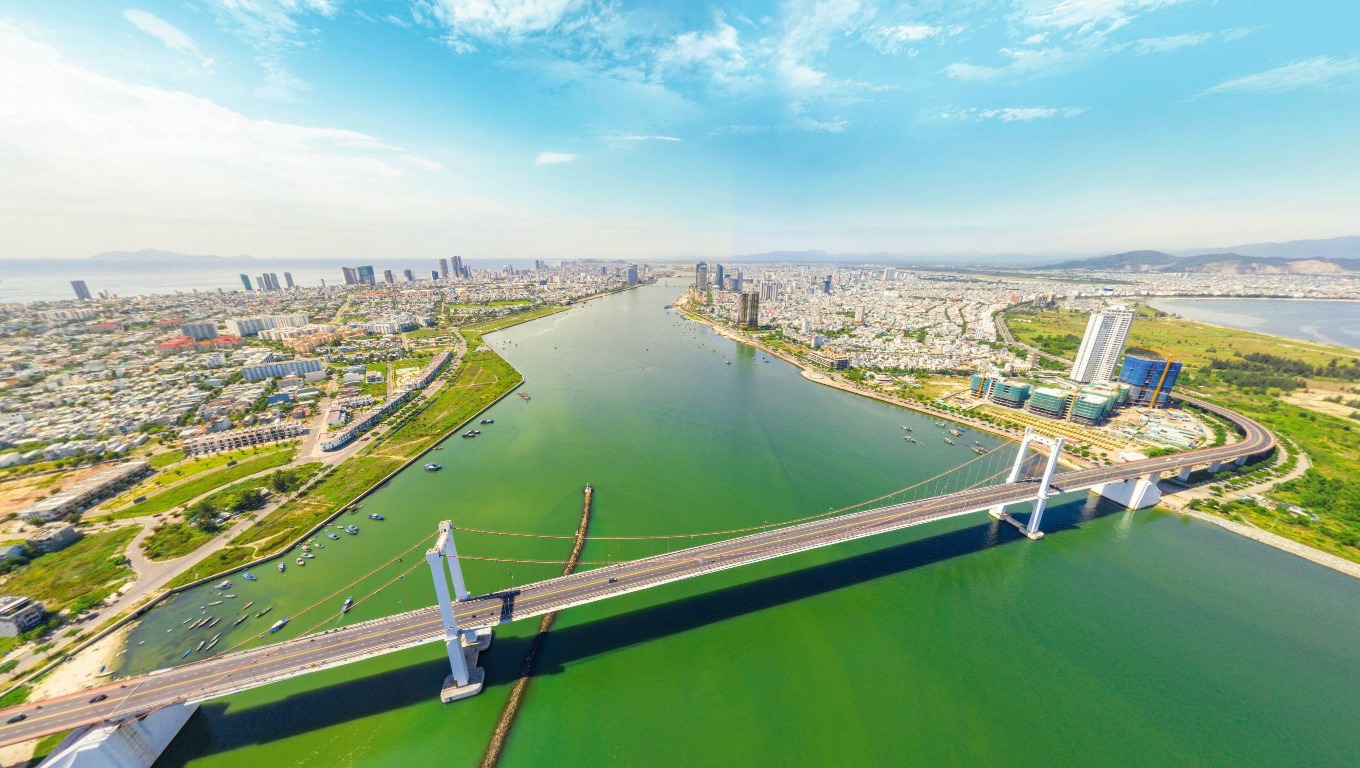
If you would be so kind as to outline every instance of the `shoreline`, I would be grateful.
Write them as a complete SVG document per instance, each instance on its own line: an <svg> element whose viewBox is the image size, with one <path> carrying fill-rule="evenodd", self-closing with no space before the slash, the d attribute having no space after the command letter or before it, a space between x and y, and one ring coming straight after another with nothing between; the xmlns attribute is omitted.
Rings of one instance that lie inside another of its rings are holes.
<svg viewBox="0 0 1360 768"><path fill-rule="evenodd" d="M1224 297L1139 297L1142 303L1160 312L1167 312L1173 319L1236 333L1248 333L1275 339L1288 343L1303 343L1353 353L1360 349L1331 342L1272 333L1256 329L1235 327L1193 318L1177 313L1155 307L1151 302L1158 300L1174 301L1178 300L1185 301L1323 301L1360 304L1360 299L1308 299L1263 297L1259 298Z"/></svg>
<svg viewBox="0 0 1360 768"><path fill-rule="evenodd" d="M1278 535L1251 526L1190 509L1172 509L1162 503L1152 508L1166 513L1183 515L1197 519L1265 545L1310 561L1315 564L1360 579L1360 565L1345 559ZM768 348L756 340L744 338L727 328L709 321L688 310L688 299L686 294L673 304L688 319L708 326L721 336L738 343L746 344L786 361L798 368L804 379L849 393L877 400L930 416L945 418L956 418L955 414L942 414L895 398L846 385L790 356ZM1008 439L1013 436L1000 432L994 425L979 425L991 434ZM1067 462L1065 456L1060 459L1060 463ZM1295 341L1301 341L1287 337L1278 337Z"/></svg>

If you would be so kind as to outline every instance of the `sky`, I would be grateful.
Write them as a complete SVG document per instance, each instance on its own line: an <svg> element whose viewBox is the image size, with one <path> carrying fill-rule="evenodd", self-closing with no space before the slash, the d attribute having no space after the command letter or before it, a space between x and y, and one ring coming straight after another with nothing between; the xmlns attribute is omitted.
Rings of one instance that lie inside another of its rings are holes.
<svg viewBox="0 0 1360 768"><path fill-rule="evenodd" d="M1360 234L1360 4L1352 0L1057 0L785 0L717 3L604 0L137 0L133 2L12 0L0 5L0 258L78 258L105 251L143 249L270 258L400 257L693 259L789 250L898 254L1097 253L1146 248L1173 249Z"/></svg>

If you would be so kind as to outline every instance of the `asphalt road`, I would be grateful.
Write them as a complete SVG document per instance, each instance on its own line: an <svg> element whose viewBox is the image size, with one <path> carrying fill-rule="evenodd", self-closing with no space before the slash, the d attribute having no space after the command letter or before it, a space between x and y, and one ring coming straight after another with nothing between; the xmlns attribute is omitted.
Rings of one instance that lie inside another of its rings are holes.
<svg viewBox="0 0 1360 768"><path fill-rule="evenodd" d="M437 609L432 607L302 637L268 646L214 657L73 694L0 711L0 745L20 742L83 725L122 718L181 701L200 701L314 671L438 640L443 636ZM1032 498L1037 488L1030 482L973 489L934 498L847 514L764 532L477 596L455 606L460 628L489 627L716 571L922 524ZM1274 448L1275 438L1256 422L1211 404L1190 400L1194 404L1236 423L1243 436L1237 443L1117 465L1064 472L1053 477L1053 488L1066 492L1157 472L1257 455ZM9 725L7 719L22 713L27 719ZM101 702L89 702L98 695L108 696Z"/></svg>

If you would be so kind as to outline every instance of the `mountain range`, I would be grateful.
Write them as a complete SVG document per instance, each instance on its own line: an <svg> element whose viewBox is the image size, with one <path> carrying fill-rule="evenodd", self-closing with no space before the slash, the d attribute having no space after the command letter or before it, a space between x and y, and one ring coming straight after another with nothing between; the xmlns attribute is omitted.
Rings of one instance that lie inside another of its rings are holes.
<svg viewBox="0 0 1360 768"><path fill-rule="evenodd" d="M1235 252L1222 252L1183 256L1152 250L1141 250L1093 258L1069 260L1029 268L1035 270L1077 270L1090 271L1202 273L1246 275L1251 274L1340 274L1350 272L1360 272L1360 258L1260 256L1248 255Z"/></svg>
<svg viewBox="0 0 1360 768"><path fill-rule="evenodd" d="M153 262L181 262L186 260L204 262L231 263L243 263L255 261L253 257L246 255L240 255L228 257L212 255L191 255L152 249L143 249L138 251L111 251L93 255L89 259L104 261Z"/></svg>

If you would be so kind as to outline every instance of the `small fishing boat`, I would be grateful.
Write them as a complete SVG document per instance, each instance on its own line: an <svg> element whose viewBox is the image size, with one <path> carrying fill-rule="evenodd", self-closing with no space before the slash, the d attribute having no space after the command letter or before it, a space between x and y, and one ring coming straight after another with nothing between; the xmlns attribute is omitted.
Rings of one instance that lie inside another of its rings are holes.
<svg viewBox="0 0 1360 768"><path fill-rule="evenodd" d="M232 626L234 627L239 625L243 622L249 618L249 615L243 615L234 622Z"/></svg>
<svg viewBox="0 0 1360 768"><path fill-rule="evenodd" d="M236 594L226 594L222 596L225 598L232 599L236 598Z"/></svg>
<svg viewBox="0 0 1360 768"><path fill-rule="evenodd" d="M285 563L281 562L277 564L277 569L279 572L283 572L287 569Z"/></svg>
<svg viewBox="0 0 1360 768"><path fill-rule="evenodd" d="M494 419L484 419L480 421L480 424L485 425L494 423Z"/></svg>
<svg viewBox="0 0 1360 768"><path fill-rule="evenodd" d="M306 559L311 559L315 557L314 553L309 552L302 554L301 558Z"/></svg>
<svg viewBox="0 0 1360 768"><path fill-rule="evenodd" d="M215 606L220 605L224 602L220 600L216 600L218 601L213 601L208 604L210 606Z"/></svg>
<svg viewBox="0 0 1360 768"><path fill-rule="evenodd" d="M226 580L214 586L214 589L223 590L231 588L233 582Z"/></svg>
<svg viewBox="0 0 1360 768"><path fill-rule="evenodd" d="M359 528L354 525L349 525L343 530L347 533L353 535L359 533Z"/></svg>
<svg viewBox="0 0 1360 768"><path fill-rule="evenodd" d="M268 633L272 634L282 629L288 622L290 618L286 617L276 622L269 628Z"/></svg>
<svg viewBox="0 0 1360 768"><path fill-rule="evenodd" d="M253 604L254 604L254 601L250 601L242 607L243 612L244 611L248 611Z"/></svg>
<svg viewBox="0 0 1360 768"><path fill-rule="evenodd" d="M305 561L300 557L296 559L295 564L298 566L305 566Z"/></svg>
<svg viewBox="0 0 1360 768"><path fill-rule="evenodd" d="M195 652L199 652L203 650L208 641L204 640L199 642L197 648L196 646Z"/></svg>
<svg viewBox="0 0 1360 768"><path fill-rule="evenodd" d="M190 650L187 650L182 654L180 658L183 659L187 657L192 651L192 649L188 649Z"/></svg>
<svg viewBox="0 0 1360 768"><path fill-rule="evenodd" d="M442 469L442 465L435 463L426 463L423 468L427 471L438 471Z"/></svg>
<svg viewBox="0 0 1360 768"><path fill-rule="evenodd" d="M262 617L270 611L273 607L267 607L262 610L256 613L256 618Z"/></svg>
<svg viewBox="0 0 1360 768"><path fill-rule="evenodd" d="M347 597L342 607L342 614L347 612L353 607L354 601L352 597Z"/></svg>
<svg viewBox="0 0 1360 768"><path fill-rule="evenodd" d="M206 646L205 650L210 650L217 644L221 637L223 633L218 633L210 640Z"/></svg>
<svg viewBox="0 0 1360 768"><path fill-rule="evenodd" d="M955 443L952 439L948 438L944 438L945 442L951 445L955 445Z"/></svg>
<svg viewBox="0 0 1360 768"><path fill-rule="evenodd" d="M328 537L334 540L338 540L340 537L336 534L332 532L327 534Z"/></svg>
<svg viewBox="0 0 1360 768"><path fill-rule="evenodd" d="M194 620L191 616L190 618L186 619L181 623L183 624L187 624L192 621Z"/></svg>
<svg viewBox="0 0 1360 768"><path fill-rule="evenodd" d="M367 518L374 520L381 521L385 519L383 515L378 513L370 513Z"/></svg>
<svg viewBox="0 0 1360 768"><path fill-rule="evenodd" d="M245 573L244 578L249 581L257 580L257 577L249 573Z"/></svg>
<svg viewBox="0 0 1360 768"><path fill-rule="evenodd" d="M215 626L220 622L220 618L214 618L204 626L208 627L206 628L211 628Z"/></svg>

